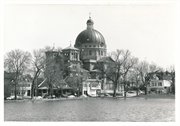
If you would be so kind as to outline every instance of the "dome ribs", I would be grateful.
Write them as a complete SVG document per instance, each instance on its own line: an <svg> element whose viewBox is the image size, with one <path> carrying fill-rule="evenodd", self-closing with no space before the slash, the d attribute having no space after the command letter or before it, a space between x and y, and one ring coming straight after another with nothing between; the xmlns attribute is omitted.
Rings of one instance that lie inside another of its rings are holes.
<svg viewBox="0 0 180 126"><path fill-rule="evenodd" d="M85 43L90 43L88 44L92 43L95 44L104 43L105 45L105 40L102 34L98 31L93 28L93 25L94 23L92 19L89 19L86 24L87 24L87 29L86 29L79 34L76 39L75 45L79 44L78 43L82 44Z"/></svg>
<svg viewBox="0 0 180 126"><path fill-rule="evenodd" d="M81 44L84 43L96 43L103 42L105 45L105 40L102 34L96 30L93 29L89 30L91 29L87 29L83 31L77 36L76 41L76 45L77 43L77 42L81 42ZM88 38L89 40L90 41L87 40Z"/></svg>

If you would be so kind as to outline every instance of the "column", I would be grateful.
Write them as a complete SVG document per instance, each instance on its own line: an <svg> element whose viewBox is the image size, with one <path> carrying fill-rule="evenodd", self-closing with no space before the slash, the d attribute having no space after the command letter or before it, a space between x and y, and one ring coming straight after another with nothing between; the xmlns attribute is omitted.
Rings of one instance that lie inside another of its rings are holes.
<svg viewBox="0 0 180 126"><path fill-rule="evenodd" d="M77 59L79 62L79 53L77 53Z"/></svg>

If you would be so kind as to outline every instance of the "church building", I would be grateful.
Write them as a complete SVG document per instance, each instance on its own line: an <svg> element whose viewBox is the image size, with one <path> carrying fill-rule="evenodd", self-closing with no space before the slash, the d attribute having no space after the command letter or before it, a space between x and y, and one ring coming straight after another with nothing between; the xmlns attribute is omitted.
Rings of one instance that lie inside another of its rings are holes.
<svg viewBox="0 0 180 126"><path fill-rule="evenodd" d="M63 55L64 59L64 65L65 63L68 67L68 72L67 74L70 79L71 77L79 74L82 75L82 73L88 73L90 76L91 77L87 76L87 78L82 81L83 85L81 89L82 94L95 95L97 95L97 91L99 92L104 88L103 83L107 83L102 78L99 80L98 76L100 72L96 69L94 69L95 64L99 61L105 58L106 58L107 50L106 48L107 46L105 42L105 40L102 34L98 31L94 29L94 21L93 21L90 16L86 23L86 29L79 33L75 41L74 48L71 44L69 47L62 49L61 55ZM47 58L48 58L47 54L49 55L51 54L46 53ZM56 52L53 52L53 54L56 54Z"/></svg>

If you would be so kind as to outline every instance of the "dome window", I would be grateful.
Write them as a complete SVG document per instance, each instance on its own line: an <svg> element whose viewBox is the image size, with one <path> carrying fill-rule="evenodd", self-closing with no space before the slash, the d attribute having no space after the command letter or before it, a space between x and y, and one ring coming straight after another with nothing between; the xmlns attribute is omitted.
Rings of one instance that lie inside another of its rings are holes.
<svg viewBox="0 0 180 126"><path fill-rule="evenodd" d="M87 47L86 44L85 47Z"/></svg>
<svg viewBox="0 0 180 126"><path fill-rule="evenodd" d="M91 47L91 45L88 46Z"/></svg>
<svg viewBox="0 0 180 126"><path fill-rule="evenodd" d="M96 47L95 44L94 47Z"/></svg>

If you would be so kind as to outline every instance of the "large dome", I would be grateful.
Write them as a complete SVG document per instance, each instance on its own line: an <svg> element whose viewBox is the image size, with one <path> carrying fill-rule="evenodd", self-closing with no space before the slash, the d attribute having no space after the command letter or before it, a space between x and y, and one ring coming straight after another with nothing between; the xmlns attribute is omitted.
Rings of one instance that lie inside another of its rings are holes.
<svg viewBox="0 0 180 126"><path fill-rule="evenodd" d="M105 40L102 34L96 30L92 29L93 30L88 29L83 31L77 36L76 40L75 44L76 42L75 46L76 45L84 43L104 43L105 45Z"/></svg>
<svg viewBox="0 0 180 126"><path fill-rule="evenodd" d="M81 44L88 43L92 43L101 44L105 45L105 40L102 34L98 31L93 28L93 25L94 23L92 19L89 19L87 22L87 29L81 32L77 37L75 43L75 47L77 47L81 45Z"/></svg>

